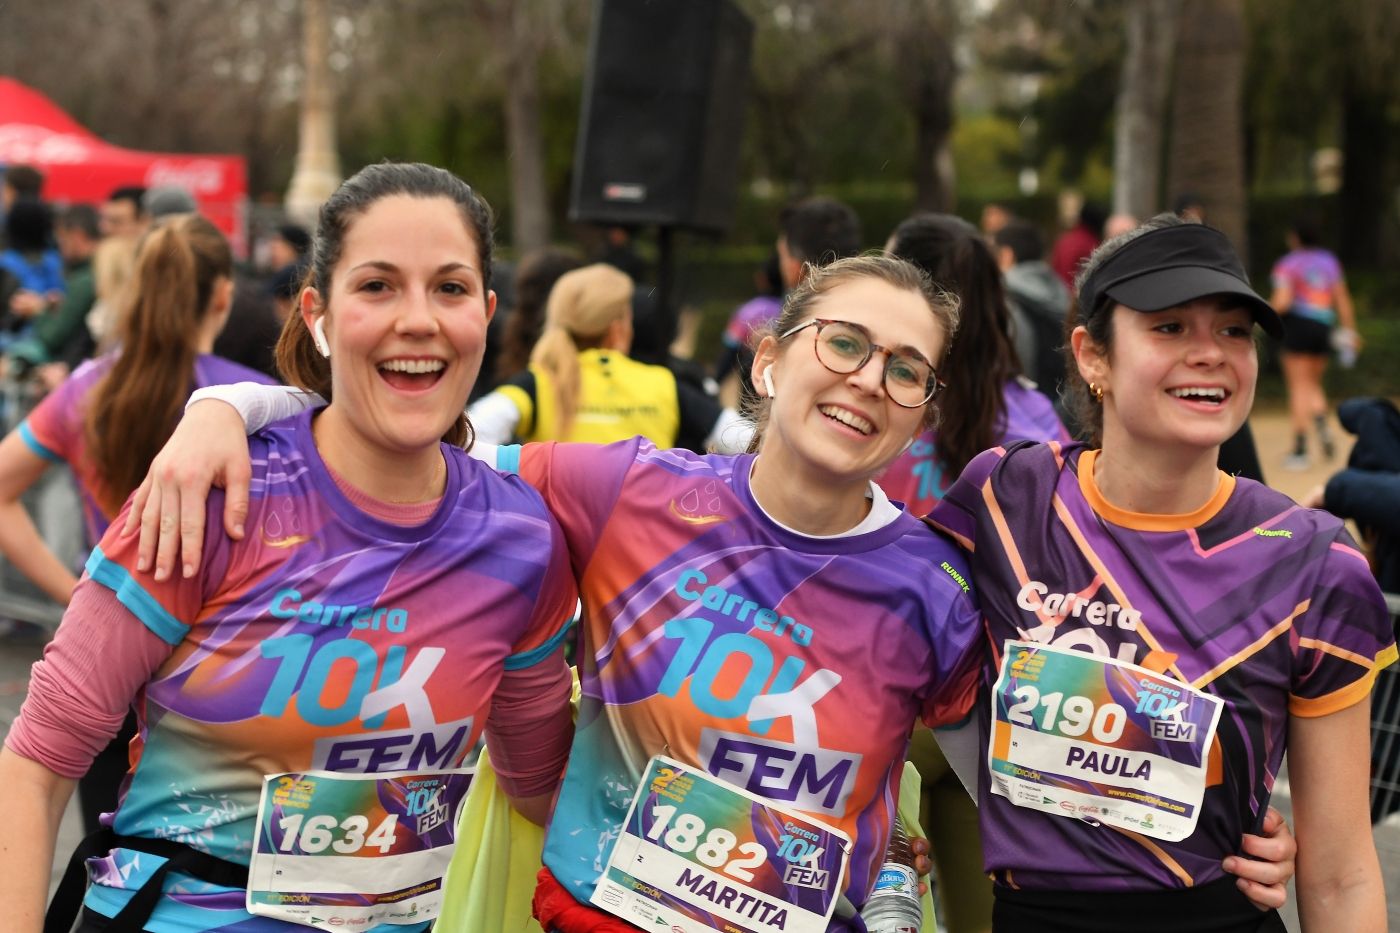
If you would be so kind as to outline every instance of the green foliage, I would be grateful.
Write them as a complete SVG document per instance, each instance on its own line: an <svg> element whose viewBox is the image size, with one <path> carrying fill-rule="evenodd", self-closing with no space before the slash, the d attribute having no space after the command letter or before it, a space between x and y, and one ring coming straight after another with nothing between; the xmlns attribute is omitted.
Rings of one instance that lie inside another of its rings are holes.
<svg viewBox="0 0 1400 933"><path fill-rule="evenodd" d="M955 125L952 136L952 145L959 194L991 199L1013 196L1018 192L1018 175L1023 162L1021 121L1005 114L983 113L974 115L963 115Z"/></svg>

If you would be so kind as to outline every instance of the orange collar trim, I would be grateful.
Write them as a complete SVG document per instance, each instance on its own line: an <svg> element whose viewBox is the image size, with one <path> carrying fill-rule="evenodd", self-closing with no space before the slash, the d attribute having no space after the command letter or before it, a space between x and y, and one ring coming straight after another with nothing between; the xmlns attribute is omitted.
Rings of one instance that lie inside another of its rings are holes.
<svg viewBox="0 0 1400 933"><path fill-rule="evenodd" d="M1083 452L1078 461L1078 479L1081 492L1093 510L1104 519L1116 525L1135 530L1163 532L1182 531L1199 527L1215 516L1225 505L1234 491L1236 481L1234 476L1220 471L1216 490L1208 501L1192 512L1179 514L1158 514L1134 512L1114 506L1105 499L1094 480L1094 467L1099 450L1092 450Z"/></svg>

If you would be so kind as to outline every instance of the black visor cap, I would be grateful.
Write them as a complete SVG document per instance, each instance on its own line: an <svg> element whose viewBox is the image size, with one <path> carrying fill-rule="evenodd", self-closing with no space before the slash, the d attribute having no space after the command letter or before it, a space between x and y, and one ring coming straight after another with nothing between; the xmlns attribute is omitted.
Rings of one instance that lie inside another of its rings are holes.
<svg viewBox="0 0 1400 933"><path fill-rule="evenodd" d="M1101 264L1086 281L1079 297L1081 320L1087 321L1090 316L1115 303L1143 312L1159 311L1215 295L1236 299L1238 306L1248 309L1254 319L1272 338L1282 336L1282 323L1272 307L1253 290L1228 239L1218 230L1194 222L1152 230L1130 241Z"/></svg>

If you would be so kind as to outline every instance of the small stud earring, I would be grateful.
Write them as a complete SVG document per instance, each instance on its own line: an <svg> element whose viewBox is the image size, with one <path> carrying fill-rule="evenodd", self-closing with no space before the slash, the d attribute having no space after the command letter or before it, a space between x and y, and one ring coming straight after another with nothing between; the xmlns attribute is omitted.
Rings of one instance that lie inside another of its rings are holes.
<svg viewBox="0 0 1400 933"><path fill-rule="evenodd" d="M1104 388L1096 383L1091 382L1088 386L1088 389L1095 402L1102 404L1105 392Z"/></svg>

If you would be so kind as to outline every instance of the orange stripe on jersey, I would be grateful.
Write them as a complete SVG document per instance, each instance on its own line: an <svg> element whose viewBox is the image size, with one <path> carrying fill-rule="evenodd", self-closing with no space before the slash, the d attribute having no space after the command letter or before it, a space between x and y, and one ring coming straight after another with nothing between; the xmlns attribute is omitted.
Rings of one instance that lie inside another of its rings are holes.
<svg viewBox="0 0 1400 933"><path fill-rule="evenodd" d="M1310 605L1310 598L1298 604L1290 615L1286 617L1248 646L1226 659L1191 684L1199 690L1227 671L1242 663L1291 628L1294 619L1307 610Z"/></svg>
<svg viewBox="0 0 1400 933"><path fill-rule="evenodd" d="M1308 698L1289 695L1289 714L1309 718L1324 716L1347 708L1360 701L1368 695L1379 672L1397 660L1397 647L1392 644L1378 654L1373 665L1363 677L1334 692L1315 698Z"/></svg>
<svg viewBox="0 0 1400 933"><path fill-rule="evenodd" d="M1116 831L1136 841L1155 856L1165 867L1187 887L1194 887L1194 879L1180 864L1149 838L1138 833L1115 826L1110 826Z"/></svg>
<svg viewBox="0 0 1400 933"><path fill-rule="evenodd" d="M1359 665L1365 668L1369 669L1375 665L1376 659L1367 657L1315 638L1299 637L1298 646L1306 648L1312 648Z"/></svg>
<svg viewBox="0 0 1400 933"><path fill-rule="evenodd" d="M991 484L987 482L982 489L983 498L1002 545L1003 550L1019 583L1024 586L1031 581L1022 558ZM1055 624L1049 616L1038 609L1037 614L1045 624Z"/></svg>
<svg viewBox="0 0 1400 933"><path fill-rule="evenodd" d="M1112 576L1075 521L1061 497L1056 493L1052 500L1054 508L1084 557L1089 562L1120 604L1126 608L1133 609L1131 601ZM1170 655L1152 635L1143 621L1139 619L1136 630L1153 653L1159 653L1164 656ZM1184 683L1189 681L1173 662L1163 673L1168 673Z"/></svg>
<svg viewBox="0 0 1400 933"><path fill-rule="evenodd" d="M1002 544L1003 550L1019 583L1024 588L1031 580L1005 517L990 483L983 487L983 497ZM1065 620L1063 616L1049 613L1042 606L1034 612L1043 625L1053 628ZM1098 588L1100 581L1096 578L1083 590L1078 595L1086 596Z"/></svg>

